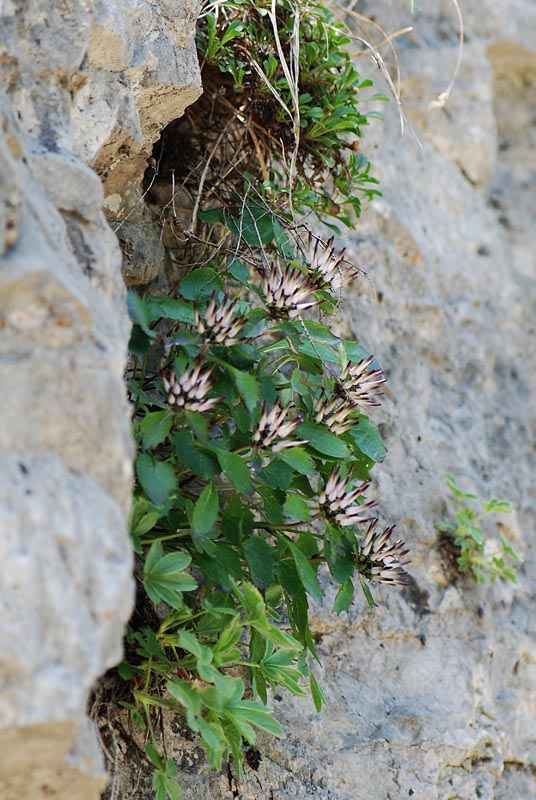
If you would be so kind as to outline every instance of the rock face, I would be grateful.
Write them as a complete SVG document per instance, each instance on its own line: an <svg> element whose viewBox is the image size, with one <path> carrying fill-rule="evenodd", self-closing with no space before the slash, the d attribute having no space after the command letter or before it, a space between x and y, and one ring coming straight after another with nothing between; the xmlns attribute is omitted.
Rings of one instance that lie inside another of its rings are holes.
<svg viewBox="0 0 536 800"><path fill-rule="evenodd" d="M131 175L138 176L162 125L179 114L201 91L192 34L197 10L196 2L159 2L157 6L130 0L60 0L51 4L38 0L7 0L0 8L0 382L3 388L0 438L0 796L4 800L26 797L96 798L106 779L95 735L85 716L88 691L98 676L121 658L121 638L133 601L132 561L126 523L130 502L133 451L123 377L129 331L118 243L103 214L103 184L91 166L106 174L112 190L124 194Z"/></svg>
<svg viewBox="0 0 536 800"><path fill-rule="evenodd" d="M467 39L460 73L445 108L427 108L447 84L456 60L458 22L452 2L443 0L413 19L404 17L404 4L384 1L369 9L389 33L413 24L413 32L397 39L405 110L422 144L421 150L408 134L401 140L394 105L362 142L381 178L383 193L344 242L371 278L344 300L344 329L373 351L391 379L383 407L375 412L391 452L377 472L377 494L386 523L395 521L412 548L412 580L406 589L377 590L378 610L366 611L364 600L339 618L317 607L314 624L329 708L320 717L303 701L284 695L273 700L286 731L285 741L258 739L262 761L237 788L230 774L215 775L204 765L200 749L174 720L168 720L168 755L178 762L184 800L315 798L326 800L522 800L536 796L536 640L533 587L535 502L533 488L536 376L534 234L536 199L536 9L530 0L515 0L506 11L491 0L466 0L463 8ZM126 529L133 457L123 379L128 331L120 266L128 283L146 283L161 270L163 253L158 232L141 198L141 178L155 139L201 92L192 39L196 0L56 0L6 0L1 9L0 172L0 379L3 389L3 422L0 435L0 798L96 798L105 779L95 735L85 716L86 694L98 675L120 659L121 635L132 605L131 558ZM434 523L445 512L444 472L453 472L467 489L512 500L518 513L502 518L502 533L526 556L519 586L480 587L453 574L440 549ZM113 786L114 797L150 798L150 772L137 774L127 758ZM375 73L364 60L362 72Z"/></svg>

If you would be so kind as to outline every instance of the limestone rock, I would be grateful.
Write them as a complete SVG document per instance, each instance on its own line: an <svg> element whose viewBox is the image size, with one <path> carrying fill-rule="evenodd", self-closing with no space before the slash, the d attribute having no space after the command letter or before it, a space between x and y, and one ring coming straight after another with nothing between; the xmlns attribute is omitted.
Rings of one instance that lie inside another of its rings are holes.
<svg viewBox="0 0 536 800"><path fill-rule="evenodd" d="M141 177L152 136L200 92L193 34L196 2L146 2L8 0L0 9L0 377L3 418L0 439L0 796L9 800L22 797L96 798L106 779L94 731L85 716L88 693L98 676L120 659L122 636L133 602L132 557L126 522L130 506L133 450L123 376L129 330L119 244L103 215L104 187L92 168L98 164L122 193L129 181L122 174Z"/></svg>

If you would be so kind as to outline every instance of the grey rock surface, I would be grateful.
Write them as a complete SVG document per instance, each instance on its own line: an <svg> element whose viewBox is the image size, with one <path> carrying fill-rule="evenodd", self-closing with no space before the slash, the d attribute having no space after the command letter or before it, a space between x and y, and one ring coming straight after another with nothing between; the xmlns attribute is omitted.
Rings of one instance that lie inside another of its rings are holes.
<svg viewBox="0 0 536 800"><path fill-rule="evenodd" d="M127 528L131 491L133 449L130 436L130 414L123 381L129 330L119 244L103 215L104 190L93 168L98 167L122 193L129 173L141 177L143 162L162 126L199 93L199 76L193 39L197 3L58 0L8 0L0 5L0 379L2 390L2 423L0 427L0 796L3 800L54 797L78 800L97 797L106 780L95 732L85 715L88 694L97 677L121 658L121 640L133 604L132 557Z"/></svg>

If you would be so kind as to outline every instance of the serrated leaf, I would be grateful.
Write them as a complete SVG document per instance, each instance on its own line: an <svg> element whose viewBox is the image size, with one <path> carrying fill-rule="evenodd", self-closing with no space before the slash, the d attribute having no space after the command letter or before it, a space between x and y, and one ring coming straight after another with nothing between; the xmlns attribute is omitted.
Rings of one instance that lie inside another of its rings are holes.
<svg viewBox="0 0 536 800"><path fill-rule="evenodd" d="M172 427L174 417L172 412L168 411L158 411L156 412L147 412L140 424L140 430L142 437L142 448L145 450L155 447L166 439Z"/></svg>
<svg viewBox="0 0 536 800"><path fill-rule="evenodd" d="M194 308L192 304L178 298L173 298L167 295L148 297L148 302L152 320L155 321L160 318L170 319L174 321L180 321L189 324L193 324L195 319Z"/></svg>
<svg viewBox="0 0 536 800"><path fill-rule="evenodd" d="M259 398L260 387L258 381L250 374L237 369L226 363L225 367L229 373L238 393L244 402L250 413L254 410L258 402Z"/></svg>
<svg viewBox="0 0 536 800"><path fill-rule="evenodd" d="M352 579L348 578L340 587L335 598L332 611L338 615L343 611L347 611L354 597L354 587Z"/></svg>
<svg viewBox="0 0 536 800"><path fill-rule="evenodd" d="M287 464L280 460L274 460L265 467L261 469L258 475L259 479L268 485L272 489L286 490L290 485L293 475L292 468Z"/></svg>
<svg viewBox="0 0 536 800"><path fill-rule="evenodd" d="M182 280L179 285L179 292L186 300L196 300L205 299L213 295L217 290L221 290L222 286L221 279L213 269L209 267L195 269L184 278Z"/></svg>
<svg viewBox="0 0 536 800"><path fill-rule="evenodd" d="M162 506L169 498L176 488L177 483L176 478L175 471L170 463L158 461L148 453L142 453L138 458L136 462L136 474L140 484L151 501L157 506Z"/></svg>
<svg viewBox="0 0 536 800"><path fill-rule="evenodd" d="M216 461L212 455L201 450L195 441L191 432L184 429L174 434L172 440L176 457L183 465L199 476L207 478L213 477L220 473L220 469Z"/></svg>

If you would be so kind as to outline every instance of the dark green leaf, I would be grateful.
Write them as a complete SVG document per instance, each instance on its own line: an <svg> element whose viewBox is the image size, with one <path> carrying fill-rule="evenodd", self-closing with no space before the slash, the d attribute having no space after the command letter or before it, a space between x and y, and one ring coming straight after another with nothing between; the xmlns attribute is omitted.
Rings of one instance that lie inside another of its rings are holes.
<svg viewBox="0 0 536 800"><path fill-rule="evenodd" d="M164 441L168 435L173 424L174 414L169 411L160 411L156 412L151 412L147 413L141 422L140 429L142 436L142 446L144 450L151 449Z"/></svg>
<svg viewBox="0 0 536 800"><path fill-rule="evenodd" d="M259 479L267 484L270 488L275 489L285 490L289 487L292 480L293 473L291 467L281 461L274 460L269 464L259 471Z"/></svg>
<svg viewBox="0 0 536 800"><path fill-rule="evenodd" d="M302 497L292 494L293 495L288 495L283 507L283 512L285 516L297 521L309 521L311 518L311 511L308 502Z"/></svg>
<svg viewBox="0 0 536 800"><path fill-rule="evenodd" d="M221 279L212 268L207 267L195 269L184 278L183 278L179 285L179 292L185 299L192 300L198 300L207 298L214 294L217 290L221 290L222 286Z"/></svg>
<svg viewBox="0 0 536 800"><path fill-rule="evenodd" d="M163 295L156 297L151 296L148 300L152 321L155 321L162 317L176 321L180 321L189 324L193 324L195 318L193 305L178 298L173 298L167 295Z"/></svg>
<svg viewBox="0 0 536 800"><path fill-rule="evenodd" d="M219 498L212 480L205 488L195 503L192 516L192 526L195 537L202 537L211 531L214 527L218 516L219 506Z"/></svg>
<svg viewBox="0 0 536 800"><path fill-rule="evenodd" d="M322 600L323 594L322 590L320 586L315 572L307 558L296 545L287 539L285 542L293 557L295 562L297 571L305 589L313 598L319 602Z"/></svg>
<svg viewBox="0 0 536 800"><path fill-rule="evenodd" d="M241 493L248 495L251 493L252 487L250 470L245 462L238 454L218 448L213 448L222 469L226 476Z"/></svg>
<svg viewBox="0 0 536 800"><path fill-rule="evenodd" d="M150 305L134 291L130 289L127 294L127 305L130 317L133 323L137 324L148 337L153 338L157 336L157 332L150 329L151 319Z"/></svg>
<svg viewBox="0 0 536 800"><path fill-rule="evenodd" d="M340 587L335 598L333 606L333 613L339 614L343 611L347 611L354 597L354 587L352 579L348 578Z"/></svg>
<svg viewBox="0 0 536 800"><path fill-rule="evenodd" d="M315 468L314 463L303 447L293 447L291 448L287 448L276 454L276 458L284 462L298 472L305 475L314 472Z"/></svg>
<svg viewBox="0 0 536 800"><path fill-rule="evenodd" d="M262 586L266 586L273 581L275 572L274 548L269 545L262 537L254 536L245 541L243 546L244 554L252 575L253 580Z"/></svg>
<svg viewBox="0 0 536 800"><path fill-rule="evenodd" d="M176 457L182 464L196 474L202 477L209 478L214 476L220 473L220 469L215 459L212 455L201 450L195 441L190 431L184 429L175 433L172 440Z"/></svg>
<svg viewBox="0 0 536 800"><path fill-rule="evenodd" d="M147 453L142 453L138 458L136 462L136 473L140 484L151 501L157 506L162 506L169 498L176 489L176 476L172 465L166 462L157 461L154 457Z"/></svg>
<svg viewBox="0 0 536 800"><path fill-rule="evenodd" d="M337 458L349 458L350 452L346 444L338 437L323 426L308 421L301 424L296 430L296 436L308 440L310 446L322 454Z"/></svg>
<svg viewBox="0 0 536 800"><path fill-rule="evenodd" d="M384 460L387 450L376 428L365 418L361 418L358 424L351 429L349 433L362 453L368 456L378 463Z"/></svg>

